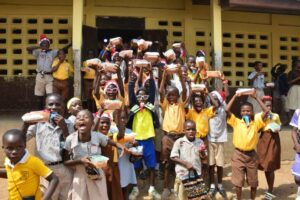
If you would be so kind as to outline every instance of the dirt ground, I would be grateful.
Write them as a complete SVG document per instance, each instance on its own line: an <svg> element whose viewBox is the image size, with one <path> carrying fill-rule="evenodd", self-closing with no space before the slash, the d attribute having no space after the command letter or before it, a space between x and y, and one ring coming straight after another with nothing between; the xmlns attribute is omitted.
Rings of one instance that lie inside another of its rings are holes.
<svg viewBox="0 0 300 200"><path fill-rule="evenodd" d="M288 200L295 199L297 190L297 186L294 182L293 177L291 174L291 166L293 163L294 152L292 148L293 144L291 139L289 127L284 127L280 134L282 148L281 161L281 170L276 171L275 178L274 194L276 195L278 200ZM232 154L233 149L232 144L232 136L233 135L229 134L229 142L225 146L225 150L226 164L224 172L224 186L227 192L228 199L231 199L233 190L232 185L230 180L231 170L230 158ZM0 137L2 138L2 134L7 130L13 128L20 128L22 123L20 118L21 114L11 113L5 113L1 112L0 115ZM263 172L259 172L259 185L257 195L257 199L263 199L264 193L266 191L267 187L266 181ZM8 198L7 195L7 185L5 179L0 179L0 200L4 200ZM147 181L139 180L139 187L141 191L140 200L145 199L149 199L143 195L147 195L148 186ZM243 199L249 199L249 188L243 188ZM156 188L160 192L162 192L162 187L163 183L162 180L157 180ZM34 141L30 141L27 146L31 153L33 153L34 145ZM3 152L1 149L0 156L0 165L2 166L4 158ZM176 199L173 195L170 199ZM1 138L0 144L2 147L2 140ZM217 199L222 199L221 197L217 196Z"/></svg>

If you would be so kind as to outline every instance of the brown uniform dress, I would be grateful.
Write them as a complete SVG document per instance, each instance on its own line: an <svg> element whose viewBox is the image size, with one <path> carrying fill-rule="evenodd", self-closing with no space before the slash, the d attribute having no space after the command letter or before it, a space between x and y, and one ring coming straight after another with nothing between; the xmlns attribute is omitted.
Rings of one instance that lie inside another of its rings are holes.
<svg viewBox="0 0 300 200"><path fill-rule="evenodd" d="M107 190L108 196L110 200L122 200L124 199L120 181L120 174L119 170L118 163L114 163L113 160L114 154L113 149L111 145L107 145L106 147L102 147L102 154L107 157L109 158L108 164L109 168L110 169L106 172L107 180L106 178Z"/></svg>
<svg viewBox="0 0 300 200"><path fill-rule="evenodd" d="M271 132L269 129L268 131L264 131L262 132L258 141L257 150L259 161L258 169L260 170L267 171L274 171L280 168L281 152L280 140L279 133L277 132Z"/></svg>

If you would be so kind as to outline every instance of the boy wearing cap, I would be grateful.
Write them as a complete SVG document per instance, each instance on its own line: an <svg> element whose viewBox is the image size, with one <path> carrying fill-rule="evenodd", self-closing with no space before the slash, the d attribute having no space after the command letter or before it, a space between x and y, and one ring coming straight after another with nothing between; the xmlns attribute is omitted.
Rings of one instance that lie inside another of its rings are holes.
<svg viewBox="0 0 300 200"><path fill-rule="evenodd" d="M35 88L34 93L36 97L37 95L38 105L39 109L41 110L44 108L43 103L44 103L44 99L45 94L48 94L53 93L53 79L52 72L53 74L52 64L54 59L57 55L58 51L58 49L53 49L55 50L50 49L50 40L43 33L40 37L39 46L35 46L27 47L27 51L35 57L36 57L37 61L37 69L36 67L37 74L35 84ZM70 44L65 47L62 49L67 49L72 45Z"/></svg>

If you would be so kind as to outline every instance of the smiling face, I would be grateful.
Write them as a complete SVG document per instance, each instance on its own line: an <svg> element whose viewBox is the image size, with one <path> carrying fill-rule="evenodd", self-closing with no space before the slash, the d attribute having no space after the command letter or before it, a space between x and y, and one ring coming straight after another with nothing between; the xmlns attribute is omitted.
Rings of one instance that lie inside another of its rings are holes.
<svg viewBox="0 0 300 200"><path fill-rule="evenodd" d="M179 92L177 88L171 87L169 89L168 87L167 99L170 104L173 104L178 102L179 94Z"/></svg>
<svg viewBox="0 0 300 200"><path fill-rule="evenodd" d="M65 60L66 56L65 52L63 50L59 50L58 55L59 60Z"/></svg>
<svg viewBox="0 0 300 200"><path fill-rule="evenodd" d="M193 102L193 106L196 111L197 112L201 112L203 108L203 101L200 95L196 95L195 97L194 95Z"/></svg>
<svg viewBox="0 0 300 200"><path fill-rule="evenodd" d="M103 134L107 135L109 131L111 123L110 118L106 117L102 117L100 118L99 127L99 131Z"/></svg>
<svg viewBox="0 0 300 200"><path fill-rule="evenodd" d="M89 110L83 110L81 111L79 111L76 117L75 124L75 126L80 134L90 134L92 129L93 123L93 117Z"/></svg>
<svg viewBox="0 0 300 200"><path fill-rule="evenodd" d="M82 108L82 104L81 100L74 100L71 104L70 108L69 109L69 113L75 116L78 115L76 114L84 108Z"/></svg>
<svg viewBox="0 0 300 200"><path fill-rule="evenodd" d="M193 57L189 57L187 63L187 67L192 71L198 69L195 67L196 63L195 58Z"/></svg>
<svg viewBox="0 0 300 200"><path fill-rule="evenodd" d="M148 96L145 90L139 90L136 96L138 103L146 103L149 97L149 94Z"/></svg>
<svg viewBox="0 0 300 200"><path fill-rule="evenodd" d="M189 121L189 120L185 122L184 127L184 131L185 135L188 139L189 141L193 141L195 140L196 130L196 126L194 122L193 121Z"/></svg>
<svg viewBox="0 0 300 200"><path fill-rule="evenodd" d="M111 84L107 87L106 94L109 100L115 100L117 97L118 93L118 89L116 85L112 84Z"/></svg>
<svg viewBox="0 0 300 200"><path fill-rule="evenodd" d="M50 94L52 95L47 96L46 101L46 109L47 109L51 112L56 112L61 115L63 112L63 102L62 98L58 95L54 94Z"/></svg>
<svg viewBox="0 0 300 200"><path fill-rule="evenodd" d="M3 138L3 144L2 148L3 148L6 155L13 164L15 164L19 162L25 153L25 149L26 145L25 141L22 137L21 135L11 134L9 134L4 137Z"/></svg>
<svg viewBox="0 0 300 200"><path fill-rule="evenodd" d="M241 116L247 116L252 119L253 115L253 108L249 105L242 105L241 108Z"/></svg>
<svg viewBox="0 0 300 200"><path fill-rule="evenodd" d="M119 135L124 136L124 133L126 128L127 120L128 116L126 111L124 110L117 110L114 112L114 116L115 122L116 123L119 130Z"/></svg>

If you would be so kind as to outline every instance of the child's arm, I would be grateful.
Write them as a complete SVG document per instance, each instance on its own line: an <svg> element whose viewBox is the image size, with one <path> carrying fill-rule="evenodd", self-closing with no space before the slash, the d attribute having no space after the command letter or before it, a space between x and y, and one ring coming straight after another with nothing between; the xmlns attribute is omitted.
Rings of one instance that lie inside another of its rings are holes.
<svg viewBox="0 0 300 200"><path fill-rule="evenodd" d="M154 104L155 100L155 96L156 86L155 82L153 78L153 74L151 69L150 71L150 75L149 86L149 102L153 104Z"/></svg>
<svg viewBox="0 0 300 200"><path fill-rule="evenodd" d="M185 102L187 98L187 94L186 83L183 79L181 68L179 68L179 74L178 72L180 80L182 88L182 101Z"/></svg>
<svg viewBox="0 0 300 200"><path fill-rule="evenodd" d="M64 119L61 115L57 114L54 118L54 121L57 126L59 126L59 128L61 128L63 132L63 137L66 139L69 134L69 130L68 129L67 124L66 124Z"/></svg>
<svg viewBox="0 0 300 200"><path fill-rule="evenodd" d="M227 105L225 110L227 114L227 118L229 119L230 118L232 113L231 112L231 108L234 102L237 97L237 94L235 94L231 99Z"/></svg>
<svg viewBox="0 0 300 200"><path fill-rule="evenodd" d="M192 164L190 162L184 161L180 159L178 158L180 157L171 157L172 162L173 161L177 164L181 165L189 170L190 170L194 169Z"/></svg>
<svg viewBox="0 0 300 200"><path fill-rule="evenodd" d="M162 103L164 102L165 94L165 90L164 86L165 88L166 75L167 75L166 68L163 73L162 82L161 80L159 92L160 94L160 102Z"/></svg>
<svg viewBox="0 0 300 200"><path fill-rule="evenodd" d="M138 103L136 98L135 91L135 85L137 77L136 76L132 71L129 76L130 76L130 79L128 85L128 91L129 103L130 107L131 107L137 104Z"/></svg>
<svg viewBox="0 0 300 200"><path fill-rule="evenodd" d="M5 169L0 169L0 178L7 178L7 174Z"/></svg>
<svg viewBox="0 0 300 200"><path fill-rule="evenodd" d="M298 141L298 137L299 137L297 132L297 128L295 127L293 127L292 130L292 138L294 145L294 150L298 153L300 153L300 145Z"/></svg>
<svg viewBox="0 0 300 200"><path fill-rule="evenodd" d="M65 61L64 60L58 59L58 60L57 64L53 65L52 66L52 72L56 72L61 64Z"/></svg>
<svg viewBox="0 0 300 200"><path fill-rule="evenodd" d="M125 154L123 153L128 153L129 151L125 146L119 143L112 141L114 140L108 139L108 144L109 144L123 151L121 152L120 157L121 157Z"/></svg>
<svg viewBox="0 0 300 200"><path fill-rule="evenodd" d="M257 98L256 94L250 96L253 98L258 102L262 109L264 113L263 112L262 118L265 119L266 119L267 114L271 111L265 106L265 105L260 98Z"/></svg>
<svg viewBox="0 0 300 200"><path fill-rule="evenodd" d="M72 41L71 43L62 48L66 53L69 47L70 48L72 45Z"/></svg>
<svg viewBox="0 0 300 200"><path fill-rule="evenodd" d="M141 67L139 70L138 82L138 86L141 87L143 83L143 68L145 67Z"/></svg>
<svg viewBox="0 0 300 200"><path fill-rule="evenodd" d="M103 108L104 106L102 105L104 104L100 105L100 107L98 111L98 113L95 117L94 122L94 124L92 128L93 131L99 131L97 130L99 125L101 115L104 113L105 109Z"/></svg>
<svg viewBox="0 0 300 200"><path fill-rule="evenodd" d="M119 66L117 69L117 74L118 78L117 81L120 91L121 96L124 98L125 96L124 86L123 81L121 74L121 70Z"/></svg>
<svg viewBox="0 0 300 200"><path fill-rule="evenodd" d="M39 46L31 46L26 48L29 53L33 53L31 52L35 50L35 49L39 49L41 47Z"/></svg>
<svg viewBox="0 0 300 200"><path fill-rule="evenodd" d="M223 83L223 84L225 95L226 98L229 96L228 82L228 80L224 80ZM225 98L225 102L226 100Z"/></svg>
<svg viewBox="0 0 300 200"><path fill-rule="evenodd" d="M98 99L100 99L100 89L99 91L101 76L101 72L97 73L96 74L96 75L94 83L93 92L94 96Z"/></svg>
<svg viewBox="0 0 300 200"><path fill-rule="evenodd" d="M43 196L43 200L50 200L53 194L54 193L57 186L59 182L59 180L57 176L52 172L46 179L49 183L48 187L46 191Z"/></svg>

